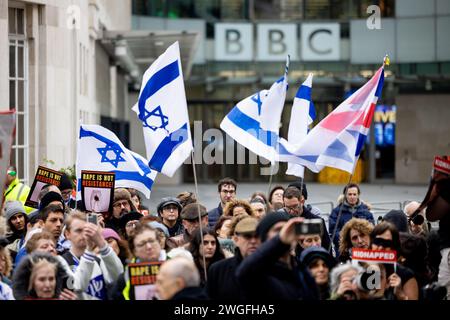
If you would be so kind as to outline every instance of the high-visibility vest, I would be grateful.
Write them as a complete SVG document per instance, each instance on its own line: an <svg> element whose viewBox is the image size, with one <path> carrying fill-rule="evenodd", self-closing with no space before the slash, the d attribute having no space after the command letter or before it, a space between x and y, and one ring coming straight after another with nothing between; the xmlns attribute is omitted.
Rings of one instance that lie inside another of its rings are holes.
<svg viewBox="0 0 450 320"><path fill-rule="evenodd" d="M16 178L15 178L4 192L4 201L21 201L24 206L30 190L30 187L22 183ZM27 214L28 214L35 209L34 208L25 206L24 207Z"/></svg>

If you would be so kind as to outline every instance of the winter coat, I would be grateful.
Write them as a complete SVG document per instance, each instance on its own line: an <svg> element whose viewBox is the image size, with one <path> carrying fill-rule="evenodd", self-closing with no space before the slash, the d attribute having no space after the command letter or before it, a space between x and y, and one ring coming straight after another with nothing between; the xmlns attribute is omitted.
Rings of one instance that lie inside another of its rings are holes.
<svg viewBox="0 0 450 320"><path fill-rule="evenodd" d="M242 256L239 249L236 249L234 257L222 260L212 264L208 271L208 280L206 286L207 295L212 299L229 300L244 300L244 293L235 274L238 267L243 260Z"/></svg>
<svg viewBox="0 0 450 320"><path fill-rule="evenodd" d="M335 246L336 250L336 254L338 255L339 241L339 234L343 227L347 222L353 218L358 218L367 220L375 226L375 223L373 215L365 204L359 201L357 205L353 207L349 205L345 200L344 203L334 208L329 217L329 232L332 237L332 235L337 222L339 211L342 205L342 211L337 228L333 242Z"/></svg>
<svg viewBox="0 0 450 320"><path fill-rule="evenodd" d="M186 287L175 294L171 299L171 300L176 301L191 301L208 300L208 297L204 289L199 287Z"/></svg>
<svg viewBox="0 0 450 320"><path fill-rule="evenodd" d="M218 207L208 211L208 224L211 229L213 229L215 225L223 214L223 210L222 205L223 204L219 203Z"/></svg>
<svg viewBox="0 0 450 320"><path fill-rule="evenodd" d="M16 300L33 299L37 299L36 293L34 289L28 290L33 266L33 261L37 261L39 259L45 259L57 266L56 275L56 282L55 293L53 298L58 298L62 290L67 287L69 275L66 272L63 266L58 259L59 258L54 257L47 253L36 252L23 259L19 265L16 269L14 273L13 280L13 294Z"/></svg>
<svg viewBox="0 0 450 320"><path fill-rule="evenodd" d="M317 285L309 272L302 263L297 263L294 257L290 257L291 261L292 269L278 259L290 251L290 246L283 243L278 235L273 238L265 242L253 253L245 259L242 262L238 267L235 274L245 294L248 299L258 301L301 300L319 300L319 293Z"/></svg>

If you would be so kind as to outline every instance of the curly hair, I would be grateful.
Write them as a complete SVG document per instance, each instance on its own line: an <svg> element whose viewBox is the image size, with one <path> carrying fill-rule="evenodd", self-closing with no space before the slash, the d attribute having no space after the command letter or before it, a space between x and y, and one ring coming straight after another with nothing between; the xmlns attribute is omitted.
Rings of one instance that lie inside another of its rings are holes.
<svg viewBox="0 0 450 320"><path fill-rule="evenodd" d="M182 207L184 207L189 204L192 203L197 203L197 199L194 193L193 192L185 191L180 193L175 197L180 201Z"/></svg>
<svg viewBox="0 0 450 320"><path fill-rule="evenodd" d="M2 255L5 259L5 269L1 275L0 273L0 279L1 277L1 276L10 277L13 265L11 255L9 249L5 247L0 246L0 258Z"/></svg>
<svg viewBox="0 0 450 320"><path fill-rule="evenodd" d="M235 228L238 223L245 218L249 217L251 216L246 213L243 213L236 216L232 217L232 221L229 228L228 238L230 238L234 235L235 231Z"/></svg>
<svg viewBox="0 0 450 320"><path fill-rule="evenodd" d="M357 218L353 218L347 222L343 227L340 233L339 250L340 254L344 254L346 251L352 247L352 245L350 237L350 233L352 229L356 230L361 233L370 236L371 233L374 227L371 223L364 219Z"/></svg>
<svg viewBox="0 0 450 320"><path fill-rule="evenodd" d="M244 200L234 199L226 204L224 209L223 210L223 215L233 217L233 212L235 208L240 207L244 208L244 209L250 216L254 216L253 210L250 205L248 201Z"/></svg>

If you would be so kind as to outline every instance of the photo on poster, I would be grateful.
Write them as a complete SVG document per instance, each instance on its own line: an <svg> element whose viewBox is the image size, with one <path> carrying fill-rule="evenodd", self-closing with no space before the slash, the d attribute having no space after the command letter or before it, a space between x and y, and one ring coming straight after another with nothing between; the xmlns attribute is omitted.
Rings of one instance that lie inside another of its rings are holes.
<svg viewBox="0 0 450 320"><path fill-rule="evenodd" d="M130 290L133 290L135 300L152 300L157 299L156 294L156 289L155 285L157 276L160 270L161 262L141 262L139 263L130 263L127 267L128 271L128 275L130 283Z"/></svg>
<svg viewBox="0 0 450 320"><path fill-rule="evenodd" d="M92 212L106 214L112 211L112 205L114 193L115 179L115 172L107 172L93 171L81 170L81 196L84 206L88 212Z"/></svg>

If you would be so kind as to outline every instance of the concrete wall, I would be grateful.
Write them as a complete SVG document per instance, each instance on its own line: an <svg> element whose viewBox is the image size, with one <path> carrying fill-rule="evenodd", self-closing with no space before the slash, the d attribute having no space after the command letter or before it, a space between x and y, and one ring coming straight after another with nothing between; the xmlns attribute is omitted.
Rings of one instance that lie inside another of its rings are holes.
<svg viewBox="0 0 450 320"><path fill-rule="evenodd" d="M396 175L396 183L406 183L411 184L426 183L430 177L433 158L437 155L450 155L450 95L398 95L396 98L397 109L396 140L396 163L395 167Z"/></svg>

